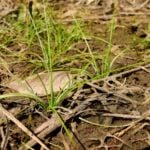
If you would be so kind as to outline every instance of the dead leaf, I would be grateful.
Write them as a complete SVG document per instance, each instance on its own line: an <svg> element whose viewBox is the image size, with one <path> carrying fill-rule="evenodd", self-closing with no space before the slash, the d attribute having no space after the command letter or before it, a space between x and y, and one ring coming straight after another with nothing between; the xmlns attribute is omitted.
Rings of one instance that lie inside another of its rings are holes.
<svg viewBox="0 0 150 150"><path fill-rule="evenodd" d="M33 93L38 95L39 96L45 96L47 94L50 94L50 84L51 86L50 75L47 73L43 72L29 77L25 80L18 79L9 83L5 84L5 86L20 93L29 94ZM57 72L53 72L53 89L54 93L58 92L62 89L67 89L70 85L71 87L72 75L67 72L63 71L59 71ZM46 87L46 91L45 89ZM47 89L47 93L46 92Z"/></svg>
<svg viewBox="0 0 150 150"><path fill-rule="evenodd" d="M119 48L119 45L114 45L111 49L111 53L115 55L116 56L120 54L121 52Z"/></svg>

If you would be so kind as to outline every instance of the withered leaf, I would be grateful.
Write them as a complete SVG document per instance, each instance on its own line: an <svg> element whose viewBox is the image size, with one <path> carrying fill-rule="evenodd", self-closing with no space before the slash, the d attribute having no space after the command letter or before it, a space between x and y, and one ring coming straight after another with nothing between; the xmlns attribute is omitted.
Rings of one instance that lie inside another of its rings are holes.
<svg viewBox="0 0 150 150"><path fill-rule="evenodd" d="M67 72L63 71L59 71L57 72L53 72L52 75L52 81L50 79L50 75L47 73L43 72L29 77L24 80L19 79L10 82L4 85L7 87L20 93L30 94L33 93L38 95L39 96L45 96L46 94L50 94L51 88L51 82L54 82L53 83L53 91L54 93L59 92L62 88L62 90L68 88L70 85L71 87L72 79L72 75Z"/></svg>

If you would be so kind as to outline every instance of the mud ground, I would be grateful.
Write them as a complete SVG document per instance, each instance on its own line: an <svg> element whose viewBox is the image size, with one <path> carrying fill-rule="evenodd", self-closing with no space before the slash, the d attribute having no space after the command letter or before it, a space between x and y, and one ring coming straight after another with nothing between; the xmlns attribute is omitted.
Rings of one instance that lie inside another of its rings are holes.
<svg viewBox="0 0 150 150"><path fill-rule="evenodd" d="M50 120L53 116L50 112L46 112L39 106L27 99L20 98L16 99L8 99L1 100L1 104L8 110L29 129L36 135L52 150L66 149L67 150L127 150L146 150L150 149L150 66L149 62L150 56L150 48L149 35L150 37L149 22L150 4L142 5L142 1L138 1L135 4L124 1L120 1L120 4L111 4L111 2L107 4L103 1L98 2L94 1L67 1L60 0L48 3L56 13L57 19L64 24L70 26L73 21L72 15L76 16L77 18L85 23L85 31L105 39L108 40L109 36L109 30L110 22L114 11L116 27L114 33L112 42L113 46L111 52L111 60L123 51L124 52L114 63L112 67L119 70L107 77L101 79L97 79L83 85L80 89L76 89L62 104L62 106L75 112L72 114L62 109L58 109L58 111L72 135L74 143L70 141L63 128L58 124L49 131L43 135L35 130L48 120ZM6 149L17 150L26 143L32 139L28 136L12 122L4 117L3 121L0 125L1 132L0 137L0 141L6 142ZM95 39L87 39L93 52L100 54L107 48L107 44ZM84 42L76 43L75 47L82 51L86 46ZM38 144L28 144L36 150L43 148ZM71 63L72 66L80 67L83 65L79 62L77 63ZM0 89L1 94L5 93L5 88ZM71 55L75 52L73 51L67 55ZM15 111L19 111L19 113L15 115ZM27 146L22 149L29 149ZM50 126L54 123L49 122ZM90 73L94 73L92 69ZM0 80L4 80L2 76Z"/></svg>

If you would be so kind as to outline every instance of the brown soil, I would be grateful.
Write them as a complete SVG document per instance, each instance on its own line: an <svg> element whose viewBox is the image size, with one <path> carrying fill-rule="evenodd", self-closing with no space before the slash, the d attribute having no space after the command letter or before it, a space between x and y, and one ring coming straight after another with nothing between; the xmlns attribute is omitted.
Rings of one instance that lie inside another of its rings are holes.
<svg viewBox="0 0 150 150"><path fill-rule="evenodd" d="M71 110L78 109L72 114L66 110L58 109L59 114L62 118L70 131L73 137L74 144L71 142L69 137L61 126L60 122L42 137L35 133L35 130L45 122L53 117L52 116L51 112L46 112L37 104L27 99L19 98L8 98L4 100L1 100L1 104L19 120L30 130L36 135L52 150L66 149L67 150L117 150L146 150L150 149L150 66L149 62L150 54L150 43L143 43L149 39L149 21L150 3L142 7L142 1L137 1L137 3L133 5L125 1L120 1L121 4L111 8L109 3L105 5L104 1L88 4L87 2L79 1L78 2L59 0L50 3L56 13L57 19L64 24L69 26L73 23L72 14L83 21L86 26L86 33L91 33L98 37L108 40L110 23L112 17L112 13L115 12L116 16L116 26L112 42L113 46L111 50L111 60L123 51L124 51L120 57L113 64L113 69L118 69L116 72L105 78L95 80L83 85L80 89L76 89L69 97L65 99L61 106ZM5 141L6 145L5 149L18 150L23 145L29 141L30 137L9 120L1 116L3 123L0 122L0 142L1 146ZM92 51L101 54L106 49L108 45L98 40L89 39L88 41ZM86 45L81 42L74 46L81 51L85 49ZM13 71L18 73L22 71L19 66L13 66ZM79 63L72 63L70 67L80 67L85 64ZM42 149L38 143L33 144L33 149L38 150ZM0 92L2 95L7 89L1 87ZM0 74L1 82L7 77ZM75 52L73 50L66 55L71 55ZM50 128L54 122L50 122L49 124ZM101 58L96 61L100 61L99 65L101 65ZM94 74L93 70L88 69ZM25 147L22 149L30 149Z"/></svg>

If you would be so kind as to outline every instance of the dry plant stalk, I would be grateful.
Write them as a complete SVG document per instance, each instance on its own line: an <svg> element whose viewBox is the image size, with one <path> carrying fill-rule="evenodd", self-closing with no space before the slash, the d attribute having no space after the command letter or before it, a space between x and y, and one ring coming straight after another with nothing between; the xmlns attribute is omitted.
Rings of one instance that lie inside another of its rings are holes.
<svg viewBox="0 0 150 150"><path fill-rule="evenodd" d="M47 150L49 150L49 148L36 136L27 128L17 119L9 112L1 105L3 104L0 104L0 112L1 112L5 115L12 121L23 131L35 141L41 145L41 146Z"/></svg>

